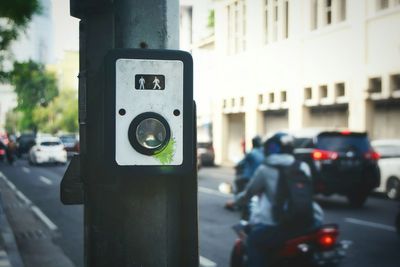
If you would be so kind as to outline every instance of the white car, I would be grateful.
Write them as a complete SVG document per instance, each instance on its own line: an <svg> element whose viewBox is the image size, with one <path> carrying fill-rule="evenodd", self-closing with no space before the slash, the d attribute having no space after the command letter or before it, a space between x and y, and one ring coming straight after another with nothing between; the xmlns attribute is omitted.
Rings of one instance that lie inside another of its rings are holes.
<svg viewBox="0 0 400 267"><path fill-rule="evenodd" d="M65 164L67 161L67 153L62 142L61 142L60 138L56 137L51 137L45 136L47 137L41 137L36 139L35 145L30 149L29 154L29 163L33 164L54 163L60 163Z"/></svg>
<svg viewBox="0 0 400 267"><path fill-rule="evenodd" d="M376 191L380 192L384 192L391 199L400 199L400 139L395 139L387 140L376 140L371 143L375 151L380 154L380 158L378 162L381 174L381 180L380 187Z"/></svg>

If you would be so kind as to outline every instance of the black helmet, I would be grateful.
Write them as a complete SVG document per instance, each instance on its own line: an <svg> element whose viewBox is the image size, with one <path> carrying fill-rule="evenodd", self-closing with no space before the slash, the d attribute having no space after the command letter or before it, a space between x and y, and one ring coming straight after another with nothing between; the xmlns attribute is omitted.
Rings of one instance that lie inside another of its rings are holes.
<svg viewBox="0 0 400 267"><path fill-rule="evenodd" d="M275 134L272 137L268 138L264 144L264 154L267 156L273 154L292 154L294 149L294 138L290 135L286 133L279 132Z"/></svg>
<svg viewBox="0 0 400 267"><path fill-rule="evenodd" d="M262 140L260 136L254 136L256 137L252 138L252 144L253 148L257 148L262 146Z"/></svg>

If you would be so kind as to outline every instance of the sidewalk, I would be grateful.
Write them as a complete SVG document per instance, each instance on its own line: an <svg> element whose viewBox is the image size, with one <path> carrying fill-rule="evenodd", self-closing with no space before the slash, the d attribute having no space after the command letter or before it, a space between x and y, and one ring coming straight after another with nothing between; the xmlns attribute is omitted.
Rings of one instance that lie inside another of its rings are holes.
<svg viewBox="0 0 400 267"><path fill-rule="evenodd" d="M57 229L53 229L47 225L40 219L35 211L38 208L17 189L0 170L0 267L6 266L9 267L74 267L73 263L64 253L60 247L53 243L53 239L59 235Z"/></svg>
<svg viewBox="0 0 400 267"><path fill-rule="evenodd" d="M21 259L13 233L3 209L3 203L1 194L2 188L0 188L0 267L22 267L24 266Z"/></svg>

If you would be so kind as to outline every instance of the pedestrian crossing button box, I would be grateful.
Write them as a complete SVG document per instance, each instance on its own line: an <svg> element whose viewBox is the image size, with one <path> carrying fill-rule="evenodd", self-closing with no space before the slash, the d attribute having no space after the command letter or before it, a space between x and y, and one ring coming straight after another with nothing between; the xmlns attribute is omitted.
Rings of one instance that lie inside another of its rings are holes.
<svg viewBox="0 0 400 267"><path fill-rule="evenodd" d="M105 96L106 117L105 124L105 131L108 142L105 142L106 162L112 169L124 172L139 169L147 174L152 173L156 174L160 172L166 173L187 172L195 167L195 134L194 127L195 123L193 97L193 65L191 56L187 52L171 50L127 49L110 51L106 58L107 82L107 90Z"/></svg>

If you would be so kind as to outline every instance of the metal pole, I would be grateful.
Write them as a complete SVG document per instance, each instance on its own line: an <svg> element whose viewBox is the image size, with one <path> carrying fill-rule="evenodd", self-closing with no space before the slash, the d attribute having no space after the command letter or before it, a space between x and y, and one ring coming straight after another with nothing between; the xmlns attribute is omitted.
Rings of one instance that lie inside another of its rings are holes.
<svg viewBox="0 0 400 267"><path fill-rule="evenodd" d="M85 266L95 267L129 267L160 267L164 266L179 267L198 267L197 180L186 177L137 177L132 172L132 179L120 179L120 177L107 177L101 165L104 155L104 143L112 140L105 140L103 135L104 121L104 94L106 87L104 80L105 75L104 58L108 50L116 48L138 48L161 49L178 47L179 7L178 0L96 0L71 0L71 14L80 18L80 83L79 92L81 152L80 162L82 179L84 184L85 248Z"/></svg>

